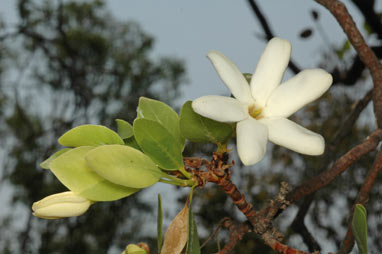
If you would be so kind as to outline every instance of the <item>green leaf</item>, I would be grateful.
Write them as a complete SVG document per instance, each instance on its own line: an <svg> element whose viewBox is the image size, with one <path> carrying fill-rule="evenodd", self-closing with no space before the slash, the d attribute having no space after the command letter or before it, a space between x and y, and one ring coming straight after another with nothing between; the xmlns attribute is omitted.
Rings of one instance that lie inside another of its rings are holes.
<svg viewBox="0 0 382 254"><path fill-rule="evenodd" d="M200 254L200 245L199 240L196 223L195 222L192 210L192 196L194 188L192 188L190 192L189 202L188 207L189 205L188 216L188 233L187 252L189 254Z"/></svg>
<svg viewBox="0 0 382 254"><path fill-rule="evenodd" d="M100 176L89 167L85 159L86 154L96 147L82 146L82 147L74 148L58 157L50 163L50 169L59 180L70 190L88 199L95 201L110 201L120 199L128 196L140 190L138 189L126 187L112 183Z"/></svg>
<svg viewBox="0 0 382 254"><path fill-rule="evenodd" d="M189 225L192 225L189 228L188 240L187 251L188 254L199 254L201 253L200 248L199 238L198 235L197 228L193 215L192 215L190 216L189 217ZM190 208L189 210L191 214L192 214L192 212Z"/></svg>
<svg viewBox="0 0 382 254"><path fill-rule="evenodd" d="M49 169L49 166L52 161L57 158L61 155L70 150L72 149L70 148L64 148L51 155L48 159L44 160L41 164L40 162L40 167L42 167L44 169Z"/></svg>
<svg viewBox="0 0 382 254"><path fill-rule="evenodd" d="M98 125L81 125L70 130L62 135L58 140L61 145L69 147L90 146L95 146L109 144L119 144L123 145L124 143L117 133L108 128L104 126Z"/></svg>
<svg viewBox="0 0 382 254"><path fill-rule="evenodd" d="M163 238L162 234L163 230L163 216L162 201L161 196L162 195L158 194L158 201L157 218L157 242L158 252L159 254L162 247L162 238Z"/></svg>
<svg viewBox="0 0 382 254"><path fill-rule="evenodd" d="M87 153L85 158L89 165L97 174L113 183L132 188L145 188L154 184L165 174L159 169L149 157L140 151L128 146L120 145L105 145L103 146L99 146Z"/></svg>
<svg viewBox="0 0 382 254"><path fill-rule="evenodd" d="M119 136L123 139L127 139L133 136L133 126L129 123L128 122L121 119L116 119L117 127Z"/></svg>
<svg viewBox="0 0 382 254"><path fill-rule="evenodd" d="M149 120L143 119L136 119L133 126L134 128L134 135L139 145L144 152L146 154L156 163L162 168L168 170L183 170L184 168L182 153L182 151L175 139L162 125L157 122Z"/></svg>
<svg viewBox="0 0 382 254"><path fill-rule="evenodd" d="M137 117L140 119L144 119L151 120L157 122L163 126L171 135L173 135L177 142L180 146L183 151L183 149L185 144L185 140L180 131L178 114L169 106L163 102L151 99L144 97L140 97L138 106L137 111Z"/></svg>
<svg viewBox="0 0 382 254"><path fill-rule="evenodd" d="M129 146L138 150L142 150L141 149L138 144L134 136L133 136L129 138L124 140L125 144L125 145Z"/></svg>
<svg viewBox="0 0 382 254"><path fill-rule="evenodd" d="M181 110L180 117L180 127L182 135L188 139L193 142L197 142L206 143L212 142L218 144L226 143L233 133L233 128L230 124L218 122L204 117L194 112L191 105L192 103L191 101L187 101L183 106Z"/></svg>
<svg viewBox="0 0 382 254"><path fill-rule="evenodd" d="M141 150L134 136L133 126L129 123L125 121L120 119L116 119L118 131L119 136L123 139L125 145L129 146L138 150Z"/></svg>
<svg viewBox="0 0 382 254"><path fill-rule="evenodd" d="M360 204L356 204L353 217L352 224L352 230L360 252L360 254L366 254L368 253L367 232L367 214L366 210L364 206Z"/></svg>

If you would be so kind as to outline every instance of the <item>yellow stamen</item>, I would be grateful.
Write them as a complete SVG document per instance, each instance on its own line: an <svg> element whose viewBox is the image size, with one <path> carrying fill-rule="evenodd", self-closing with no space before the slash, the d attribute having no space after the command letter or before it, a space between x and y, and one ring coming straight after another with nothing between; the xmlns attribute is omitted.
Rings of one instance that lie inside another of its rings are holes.
<svg viewBox="0 0 382 254"><path fill-rule="evenodd" d="M263 117L261 116L260 116L262 112L262 109L260 108L255 108L257 107L253 104L248 107L248 111L249 115L256 119L259 119Z"/></svg>

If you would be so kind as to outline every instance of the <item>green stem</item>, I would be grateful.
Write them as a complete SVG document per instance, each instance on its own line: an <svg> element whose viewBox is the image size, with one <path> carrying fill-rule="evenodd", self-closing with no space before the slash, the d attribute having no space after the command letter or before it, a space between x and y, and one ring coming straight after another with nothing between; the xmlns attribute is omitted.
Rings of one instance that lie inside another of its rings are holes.
<svg viewBox="0 0 382 254"><path fill-rule="evenodd" d="M190 179L192 175L184 169L184 167L180 168L179 167L179 171L187 178Z"/></svg>
<svg viewBox="0 0 382 254"><path fill-rule="evenodd" d="M193 195L194 187L195 189L196 185L195 183L191 188L189 198L189 205L191 206Z"/></svg>
<svg viewBox="0 0 382 254"><path fill-rule="evenodd" d="M184 186L184 184L182 183L172 181L163 179L160 179L159 182L166 183L166 184L170 184L178 186Z"/></svg>
<svg viewBox="0 0 382 254"><path fill-rule="evenodd" d="M191 180L182 180L175 178L171 178L173 179L167 180L162 178L158 181L168 184L170 184L183 187L189 186L193 186L196 184Z"/></svg>
<svg viewBox="0 0 382 254"><path fill-rule="evenodd" d="M180 182L179 183L183 181L183 180L168 174L163 174L163 177L176 182Z"/></svg>
<svg viewBox="0 0 382 254"><path fill-rule="evenodd" d="M159 180L164 180L161 182L172 184L174 185L186 187L187 186L191 186L195 185L195 183L194 181L190 179L189 181L188 179L186 180L180 179L176 177L169 174L167 174L162 171L162 178Z"/></svg>

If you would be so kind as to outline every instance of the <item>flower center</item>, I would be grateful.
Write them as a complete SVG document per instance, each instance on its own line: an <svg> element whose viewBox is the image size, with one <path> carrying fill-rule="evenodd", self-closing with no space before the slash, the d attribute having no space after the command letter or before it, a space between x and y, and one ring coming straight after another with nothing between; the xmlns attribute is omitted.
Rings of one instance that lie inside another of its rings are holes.
<svg viewBox="0 0 382 254"><path fill-rule="evenodd" d="M253 104L248 107L248 111L249 115L255 119L259 119L263 118L262 113L261 115L262 111L262 108L258 107L257 108L255 104Z"/></svg>

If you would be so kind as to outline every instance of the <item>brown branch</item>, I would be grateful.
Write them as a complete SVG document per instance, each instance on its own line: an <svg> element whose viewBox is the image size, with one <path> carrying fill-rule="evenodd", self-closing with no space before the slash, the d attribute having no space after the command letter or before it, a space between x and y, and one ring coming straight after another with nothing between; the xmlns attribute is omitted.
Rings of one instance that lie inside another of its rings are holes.
<svg viewBox="0 0 382 254"><path fill-rule="evenodd" d="M262 238L267 245L268 245L274 250L281 253L290 254L310 254L307 252L301 251L288 246L281 243L276 239L275 238L272 233L267 231L262 236Z"/></svg>
<svg viewBox="0 0 382 254"><path fill-rule="evenodd" d="M227 154L220 154L214 153L211 163L207 165L208 171L204 172L194 173L199 174L199 177L204 180L200 181L203 183L207 182L211 182L215 183L231 198L233 202L244 215L248 218L252 218L256 214L251 205L245 198L243 194L239 191L235 184L232 183L230 179L231 177L229 169L233 164L227 164Z"/></svg>
<svg viewBox="0 0 382 254"><path fill-rule="evenodd" d="M254 226L254 228L255 232L261 235L269 229L271 222L276 215L277 214L282 210L286 209L290 204L290 202L286 200L286 197L289 191L290 191L289 186L286 182L282 182L280 190L278 195L277 196L274 200L270 200L267 206L256 214L255 218L253 218L251 222Z"/></svg>
<svg viewBox="0 0 382 254"><path fill-rule="evenodd" d="M351 211L351 215L349 219L348 228L345 238L343 241L343 244L340 250L341 254L349 253L352 249L354 245L354 237L352 231L352 222L355 204L360 204L365 205L367 202L369 198L369 194L373 185L378 174L378 173L382 172L382 151L379 151L377 155L371 170L368 173L368 174L365 179L364 183L359 192L354 205L353 206Z"/></svg>
<svg viewBox="0 0 382 254"><path fill-rule="evenodd" d="M303 254L307 253L292 248L279 242L282 234L271 228L271 222L272 220L280 209L285 209L289 204L286 198L289 189L289 185L282 181L280 191L275 199L270 201L267 207L258 213L256 213L251 204L247 202L244 196L230 180L230 167L232 167L233 163L227 164L228 154L224 153L222 154L214 153L211 162L197 158L187 158L184 160L187 170L190 171L197 180L200 186L204 186L208 182L216 183L229 196L230 196L233 202L246 217L250 223L254 232L261 236L265 242L268 245L275 250L285 253ZM230 227L230 239L226 244L221 253L229 253L235 247L237 243L251 228L251 227L241 224ZM206 167L207 171L200 170L202 166Z"/></svg>
<svg viewBox="0 0 382 254"><path fill-rule="evenodd" d="M362 61L368 68L370 70L374 85L373 92L374 112L378 127L381 128L382 126L382 66L378 59L374 53L366 43L363 37L360 32L357 28L352 18L348 12L346 6L341 2L337 0L314 0L317 2L326 7L333 15L335 17L347 36L349 40L357 52L359 56Z"/></svg>
<svg viewBox="0 0 382 254"><path fill-rule="evenodd" d="M231 219L224 221L224 226L229 229L229 239L222 250L219 251L218 254L227 254L232 253L233 250L237 244L243 237L246 233L251 232L252 228L251 224L248 222L240 223L242 224L234 223Z"/></svg>
<svg viewBox="0 0 382 254"><path fill-rule="evenodd" d="M361 113L366 107L370 101L372 97L372 90L369 90L364 97L356 102L352 107L351 111L343 122L331 141L328 145L323 161L323 165L322 170L326 169L329 162L335 158L336 154L335 150L339 143L346 137L351 134L352 130L355 123ZM308 247L310 251L320 250L320 247L305 225L304 220L315 194L311 194L304 199L299 211L291 225L291 228L302 237L305 243Z"/></svg>
<svg viewBox="0 0 382 254"><path fill-rule="evenodd" d="M230 180L230 167L234 164L227 164L228 155L214 153L211 163L205 160L193 158L186 158L185 163L188 168L198 180L200 187L209 182L217 183L227 195L230 196L233 202L246 217L253 227L253 231L260 235L266 244L270 246L273 250L284 253L307 254L306 252L295 249L283 244L275 237L275 233L270 233L270 228L271 222L281 209L285 209L288 205L306 196L327 185L362 156L375 149L382 138L382 130L378 129L371 134L367 139L349 151L335 162L333 166L314 178L298 187L290 194L288 194L288 185L283 182L279 194L275 199L270 201L267 207L256 213L251 204L247 202L244 196ZM228 252L218 252L221 253L228 253L235 247L237 243L246 232L239 227L238 229L231 228L232 234L236 234L226 245L223 250ZM208 171L199 171L202 166L206 167Z"/></svg>
<svg viewBox="0 0 382 254"><path fill-rule="evenodd" d="M368 138L358 145L353 148L335 162L332 167L328 168L320 174L313 178L307 181L295 189L289 194L287 196L287 200L291 203L293 203L308 195L309 195L331 183L335 178L343 172L350 166L363 156L376 148L382 138L382 130L377 128Z"/></svg>

